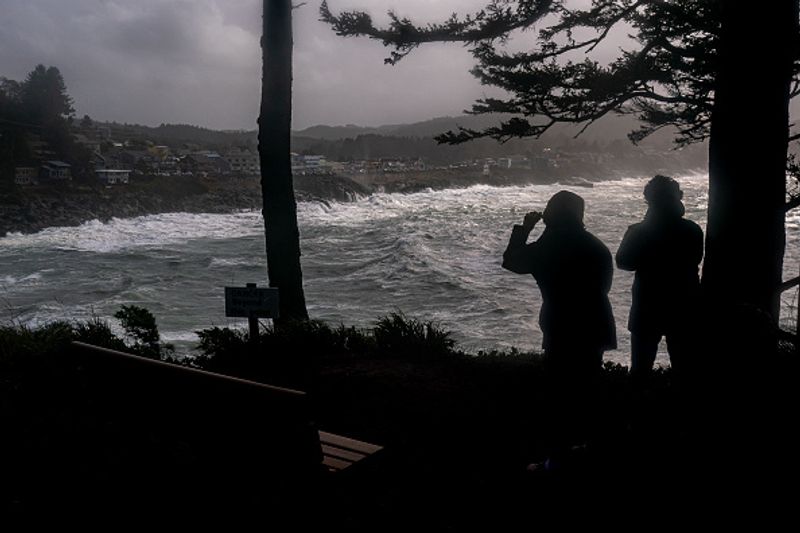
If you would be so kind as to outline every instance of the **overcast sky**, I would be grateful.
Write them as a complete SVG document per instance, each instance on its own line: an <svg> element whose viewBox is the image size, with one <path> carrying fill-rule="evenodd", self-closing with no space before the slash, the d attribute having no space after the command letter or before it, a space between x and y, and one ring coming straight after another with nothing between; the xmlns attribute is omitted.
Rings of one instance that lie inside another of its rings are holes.
<svg viewBox="0 0 800 533"><path fill-rule="evenodd" d="M221 129L253 129L258 112L260 95L260 64L261 0L0 0L0 76L21 80L38 63L60 68L79 117L88 114L96 119L156 125L160 123L187 123ZM378 41L338 37L317 19L320 0L311 0L295 12L294 128L299 129L318 124L347 124L370 125L413 122L438 116L459 114L475 99L490 92L468 73L474 62L468 51L458 44L432 45L418 49L394 68L383 64L387 51ZM377 20L384 20L388 7L422 22L442 19L454 11L463 12L481 7L486 0L328 0L333 10L357 8L369 10Z"/></svg>

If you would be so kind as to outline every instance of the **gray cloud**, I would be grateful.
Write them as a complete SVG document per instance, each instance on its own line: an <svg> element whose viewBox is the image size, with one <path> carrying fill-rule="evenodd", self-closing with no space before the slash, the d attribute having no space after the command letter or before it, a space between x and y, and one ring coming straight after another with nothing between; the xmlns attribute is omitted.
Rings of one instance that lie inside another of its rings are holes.
<svg viewBox="0 0 800 533"><path fill-rule="evenodd" d="M87 113L95 118L140 123L183 122L218 128L254 128L260 100L260 64L261 0L21 0L1 0L4 23L0 28L0 76L20 79L38 63L60 67L80 115ZM488 90L467 73L473 64L470 54L458 44L422 47L394 68L382 64L387 51L378 43L361 39L337 38L318 18L317 9L321 0L313 0L295 12L295 43L294 124L297 129L318 123L374 125L415 121L460 112ZM334 9L368 9L378 21L384 20L388 8L423 22L442 19L454 11L472 10L483 5L485 0L330 0Z"/></svg>

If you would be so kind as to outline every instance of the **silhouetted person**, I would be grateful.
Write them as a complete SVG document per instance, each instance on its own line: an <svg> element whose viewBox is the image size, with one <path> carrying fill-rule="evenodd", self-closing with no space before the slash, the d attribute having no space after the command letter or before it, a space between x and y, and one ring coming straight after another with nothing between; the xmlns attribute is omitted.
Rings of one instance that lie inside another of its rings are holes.
<svg viewBox="0 0 800 533"><path fill-rule="evenodd" d="M543 296L539 322L543 334L549 405L547 414L550 463L558 461L570 442L585 436L592 412L594 382L602 366L603 351L616 348L616 329L608 295L612 283L613 271L612 257L607 247L583 226L584 202L579 195L562 190L550 199L543 213L533 212L526 214L522 225L515 225L503 258L503 267L515 273L533 275ZM528 236L541 218L547 227L536 241L527 244Z"/></svg>
<svg viewBox="0 0 800 533"><path fill-rule="evenodd" d="M673 370L680 373L686 363L686 354L697 340L693 332L696 313L700 302L698 268L703 256L703 232L697 224L684 218L685 209L682 201L683 193L675 179L657 174L644 188L644 196L648 204L648 210L643 221L628 228L616 255L617 266L621 269L634 271L633 297L628 326L631 336L632 358L631 374L637 382L648 376L652 370L661 338L665 336Z"/></svg>

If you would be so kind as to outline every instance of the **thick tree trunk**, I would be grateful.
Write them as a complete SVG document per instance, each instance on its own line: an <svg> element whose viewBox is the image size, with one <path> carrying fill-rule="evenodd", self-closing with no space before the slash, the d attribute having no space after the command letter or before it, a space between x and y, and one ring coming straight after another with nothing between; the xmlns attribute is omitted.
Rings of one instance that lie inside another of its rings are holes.
<svg viewBox="0 0 800 533"><path fill-rule="evenodd" d="M303 289L296 207L291 169L290 140L292 96L292 0L264 0L262 48L263 57L261 113L259 120L259 148L261 167L261 177L269 285L279 289L281 321L308 318Z"/></svg>
<svg viewBox="0 0 800 533"><path fill-rule="evenodd" d="M778 287L781 281L785 239L784 214L789 92L797 29L797 0L774 0L760 4L735 0L723 0L722 30L709 151L710 186L706 252L702 284L710 297L708 345L697 353L702 372L695 375L690 400L698 434L696 450L714 488L725 501L741 502L760 512L772 513L781 494L763 488L781 485L774 472L794 472L795 454L784 445L789 405L783 378L785 366L776 356L776 339L773 327L779 312ZM743 457L767 458L772 467L745 471L730 468Z"/></svg>
<svg viewBox="0 0 800 533"><path fill-rule="evenodd" d="M788 109L794 40L797 33L797 0L777 0L756 8L752 3L726 0L723 5L723 24L709 150L710 183L706 251L703 273L703 286L714 303L730 308L760 310L777 320L779 308L777 289L781 281L785 245L784 208L786 190L785 173L788 138Z"/></svg>

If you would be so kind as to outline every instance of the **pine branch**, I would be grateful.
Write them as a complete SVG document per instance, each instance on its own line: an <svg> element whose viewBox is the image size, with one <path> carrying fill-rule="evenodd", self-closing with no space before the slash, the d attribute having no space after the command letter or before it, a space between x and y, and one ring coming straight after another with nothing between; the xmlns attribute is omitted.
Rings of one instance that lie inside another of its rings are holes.
<svg viewBox="0 0 800 533"><path fill-rule="evenodd" d="M503 143L507 142L513 138L534 137L539 137L554 125L558 121L551 120L544 124L532 124L526 119L515 117L503 122L498 126L490 127L480 131L466 128L460 127L458 131L450 131L436 137L435 140L441 144L450 144L454 145L482 138L491 138Z"/></svg>
<svg viewBox="0 0 800 533"><path fill-rule="evenodd" d="M521 0L515 3L516 9L509 8L509 0L492 0L487 7L474 14L459 18L455 13L443 23L433 23L423 26L415 25L409 18L402 18L392 11L388 13L390 20L389 26L382 28L375 26L370 15L362 11L346 11L334 16L325 0L320 7L320 20L329 24L338 36L362 36L381 41L384 46L395 48L384 61L389 64L396 64L421 44L436 42L460 42L472 45L485 40L505 39L512 31L528 27L552 11L561 2L557 0Z"/></svg>
<svg viewBox="0 0 800 533"><path fill-rule="evenodd" d="M632 2L628 0L616 1L608 0L594 2L592 8L585 10L561 10L562 16L561 22L545 29L540 32L540 39L548 44L539 53L534 55L538 61L561 56L568 52L582 49L587 53L592 51L607 38L610 32L620 23L626 20L641 7L650 3L654 0L637 0ZM584 28L593 29L599 32L596 36L582 41L577 41L572 38L573 33L576 28ZM561 46L554 45L554 39L563 32L568 37L568 44Z"/></svg>

